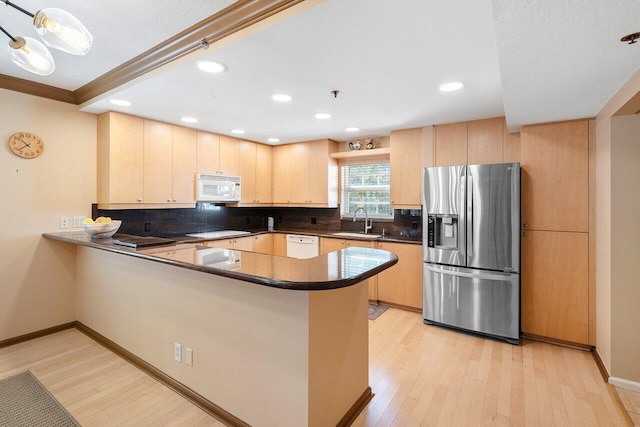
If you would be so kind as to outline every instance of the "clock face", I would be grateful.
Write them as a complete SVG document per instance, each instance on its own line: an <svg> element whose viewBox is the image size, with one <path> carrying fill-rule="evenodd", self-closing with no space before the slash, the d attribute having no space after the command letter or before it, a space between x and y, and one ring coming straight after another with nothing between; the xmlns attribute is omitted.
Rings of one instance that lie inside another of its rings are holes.
<svg viewBox="0 0 640 427"><path fill-rule="evenodd" d="M29 159L37 157L44 151L44 143L41 138L34 134L29 132L20 132L11 136L9 140L9 147L13 153L23 158Z"/></svg>

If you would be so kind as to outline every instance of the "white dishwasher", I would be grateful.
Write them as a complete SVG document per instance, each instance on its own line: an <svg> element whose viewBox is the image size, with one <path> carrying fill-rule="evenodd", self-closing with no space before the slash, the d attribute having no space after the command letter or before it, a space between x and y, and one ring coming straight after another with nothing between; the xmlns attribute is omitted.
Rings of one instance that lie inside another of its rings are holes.
<svg viewBox="0 0 640 427"><path fill-rule="evenodd" d="M287 257L296 258L312 258L319 255L319 237L315 236L297 235L287 234L286 238L287 242Z"/></svg>

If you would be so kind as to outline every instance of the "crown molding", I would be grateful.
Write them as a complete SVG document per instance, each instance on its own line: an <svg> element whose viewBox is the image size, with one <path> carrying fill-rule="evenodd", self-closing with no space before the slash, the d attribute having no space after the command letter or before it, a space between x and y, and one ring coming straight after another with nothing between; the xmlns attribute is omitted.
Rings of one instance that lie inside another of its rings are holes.
<svg viewBox="0 0 640 427"><path fill-rule="evenodd" d="M32 95L72 104L77 104L76 98L73 92L68 90L63 89L19 78L0 74L0 88Z"/></svg>

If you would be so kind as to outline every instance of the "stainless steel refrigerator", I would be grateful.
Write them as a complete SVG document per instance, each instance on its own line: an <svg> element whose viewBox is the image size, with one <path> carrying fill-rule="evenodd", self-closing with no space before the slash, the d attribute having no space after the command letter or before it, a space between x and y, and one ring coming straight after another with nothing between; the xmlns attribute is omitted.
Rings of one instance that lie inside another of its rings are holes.
<svg viewBox="0 0 640 427"><path fill-rule="evenodd" d="M441 325L491 336L516 344L520 343L520 166L518 162L494 164L425 168L423 175L424 186L423 203L423 317L425 323Z"/></svg>

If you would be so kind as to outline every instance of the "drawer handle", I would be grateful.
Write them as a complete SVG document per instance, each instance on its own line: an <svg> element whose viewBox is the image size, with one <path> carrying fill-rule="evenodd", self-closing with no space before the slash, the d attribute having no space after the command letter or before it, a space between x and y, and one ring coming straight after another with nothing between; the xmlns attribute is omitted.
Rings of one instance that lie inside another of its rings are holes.
<svg viewBox="0 0 640 427"><path fill-rule="evenodd" d="M524 223L523 226L523 228L528 228L528 224L526 223Z"/></svg>

